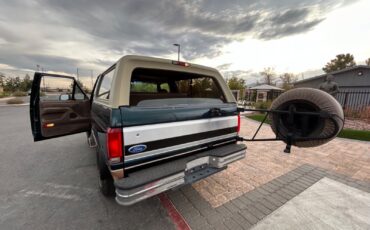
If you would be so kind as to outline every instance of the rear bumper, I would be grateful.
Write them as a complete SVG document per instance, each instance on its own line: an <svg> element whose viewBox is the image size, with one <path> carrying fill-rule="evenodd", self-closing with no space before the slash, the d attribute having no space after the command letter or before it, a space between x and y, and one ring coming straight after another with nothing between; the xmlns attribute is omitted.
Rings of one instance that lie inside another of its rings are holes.
<svg viewBox="0 0 370 230"><path fill-rule="evenodd" d="M222 170L226 169L228 164L241 159L245 157L246 151L244 145L234 144L217 148L217 151L213 150L206 151L191 157L188 159L183 159L178 162L174 162L174 164L182 164L182 170L170 174L171 170L166 170L164 165L164 169L157 169L159 170L165 170L167 175L153 180L148 181L138 186L125 186L123 181L127 178L121 180L121 182L116 182L116 202L122 205L130 205L150 197L179 186L192 183L196 181L207 177ZM147 172L140 172L137 177L144 177L148 172L148 176L154 173L149 169ZM132 175L133 178L136 175ZM170 162L166 164L172 163Z"/></svg>

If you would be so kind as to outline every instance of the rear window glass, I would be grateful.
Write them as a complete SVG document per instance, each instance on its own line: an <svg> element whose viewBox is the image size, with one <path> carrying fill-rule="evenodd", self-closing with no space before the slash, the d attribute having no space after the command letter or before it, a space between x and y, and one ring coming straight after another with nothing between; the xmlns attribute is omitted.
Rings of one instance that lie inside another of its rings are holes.
<svg viewBox="0 0 370 230"><path fill-rule="evenodd" d="M170 105L183 104L221 103L225 102L225 97L216 79L212 77L197 74L165 70L149 69L138 68L133 71L131 79L130 90L130 106L155 106L159 105L163 106Z"/></svg>

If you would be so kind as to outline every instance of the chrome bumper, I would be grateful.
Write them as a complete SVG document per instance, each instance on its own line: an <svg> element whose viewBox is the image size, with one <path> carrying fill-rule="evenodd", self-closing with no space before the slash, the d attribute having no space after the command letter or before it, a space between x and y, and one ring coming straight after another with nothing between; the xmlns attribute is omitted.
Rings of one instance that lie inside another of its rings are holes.
<svg viewBox="0 0 370 230"><path fill-rule="evenodd" d="M233 162L241 159L245 157L246 149L223 157L207 156L196 159L191 161L186 164L186 168L183 172L177 173L167 177L157 180L134 189L124 190L116 188L116 201L121 205L128 206L150 197L179 186L182 185L191 183L197 180L202 179L222 170L229 164ZM192 179L196 177L196 180Z"/></svg>

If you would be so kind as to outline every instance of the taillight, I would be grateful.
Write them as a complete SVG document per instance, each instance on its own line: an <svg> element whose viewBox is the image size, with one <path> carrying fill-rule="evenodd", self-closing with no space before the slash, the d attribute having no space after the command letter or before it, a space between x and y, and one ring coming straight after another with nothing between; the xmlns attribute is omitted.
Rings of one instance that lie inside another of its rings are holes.
<svg viewBox="0 0 370 230"><path fill-rule="evenodd" d="M239 133L241 124L240 119L240 114L238 114L237 117L237 133Z"/></svg>
<svg viewBox="0 0 370 230"><path fill-rule="evenodd" d="M107 133L107 146L108 160L113 163L116 163L121 161L122 160L123 152L123 144L122 129L120 128L108 128Z"/></svg>

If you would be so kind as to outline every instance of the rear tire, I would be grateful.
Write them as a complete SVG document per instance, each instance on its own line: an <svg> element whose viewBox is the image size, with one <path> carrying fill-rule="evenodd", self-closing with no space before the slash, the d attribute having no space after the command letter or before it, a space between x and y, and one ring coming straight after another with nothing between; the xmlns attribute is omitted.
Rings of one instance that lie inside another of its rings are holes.
<svg viewBox="0 0 370 230"><path fill-rule="evenodd" d="M101 179L100 177L99 184L100 190L103 195L107 197L113 197L115 194L115 187L112 178L108 179Z"/></svg>
<svg viewBox="0 0 370 230"><path fill-rule="evenodd" d="M98 145L97 152L97 164L99 175L99 186L100 190L104 196L109 197L113 197L115 194L115 190L114 181L109 170L99 149L100 149Z"/></svg>

